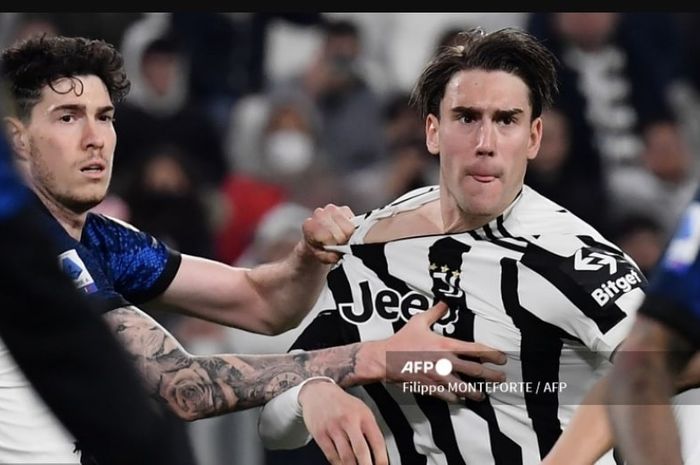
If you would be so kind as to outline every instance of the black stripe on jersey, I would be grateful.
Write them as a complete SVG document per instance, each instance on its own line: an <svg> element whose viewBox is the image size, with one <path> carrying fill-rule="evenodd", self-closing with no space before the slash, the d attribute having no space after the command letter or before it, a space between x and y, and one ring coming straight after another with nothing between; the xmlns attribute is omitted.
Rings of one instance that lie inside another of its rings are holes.
<svg viewBox="0 0 700 465"><path fill-rule="evenodd" d="M328 287L335 299L338 311L343 313L347 319L355 323L363 323L367 321L371 318L371 314L366 312L356 313L353 310L357 308L353 302L353 297L350 284L342 265L330 271L327 278Z"/></svg>
<svg viewBox="0 0 700 465"><path fill-rule="evenodd" d="M489 431L490 448L496 465L522 464L522 452L519 446L500 431L495 413L488 399L480 402L466 401L465 405L486 421ZM445 453L448 463L464 464L459 448L454 449L457 440L454 436L454 429L444 427L452 423L447 405L435 399L421 400L416 396L417 401L430 422L437 445ZM475 315L468 307L465 293L459 297L443 298L449 305L450 310L446 318L456 319L454 333L448 335L458 339L468 341L474 341L474 329ZM462 269L462 256L472 248L467 245L456 241L449 237L436 242L431 248L429 255L431 262L457 269ZM434 278L433 293L437 295L442 284ZM463 381L470 381L468 377L460 376ZM459 284L459 280L454 282L455 286ZM462 437L458 440L467 440ZM441 406L436 409L435 405Z"/></svg>
<svg viewBox="0 0 700 465"><path fill-rule="evenodd" d="M366 267L372 270L386 286L404 295L411 291L407 284L402 280L390 274L388 270L388 264L385 253L385 243L372 243L370 244L355 245L351 246L353 255L361 259ZM391 324L395 332L399 331L406 323L400 318Z"/></svg>
<svg viewBox="0 0 700 465"><path fill-rule="evenodd" d="M566 258L555 254L531 242L522 257L521 263L539 274L563 294L582 312L596 324L600 331L605 334L627 315L615 304L609 304L602 309L587 292L582 285L574 280L572 276L562 271L560 265Z"/></svg>
<svg viewBox="0 0 700 465"><path fill-rule="evenodd" d="M501 260L502 273L501 290L505 310L521 333L520 351L523 382L530 382L534 385L546 385L553 386L552 382L558 382L559 362L563 346L562 337L571 338L566 332L541 320L521 306L518 295L518 279L517 264L515 260L505 258ZM532 392L528 391L524 393L528 415L531 419L538 442L541 458L544 458L551 449L561 433L561 425L558 418L558 392Z"/></svg>
<svg viewBox="0 0 700 465"><path fill-rule="evenodd" d="M623 257L624 255L620 250L610 246L610 245L597 241L593 238L589 236L582 235L578 235L577 238L586 245L590 247L598 248L617 256Z"/></svg>
<svg viewBox="0 0 700 465"><path fill-rule="evenodd" d="M444 453L449 464L463 464L464 462L456 440L468 440L463 438L456 439L448 406L443 402L436 399L416 396L416 400L431 424L435 443ZM454 279L446 289L443 279L433 275L433 294L438 295L449 305L450 311L439 323L452 323L455 331L446 335L467 341L474 341L474 327L475 315L469 308L465 292L458 295L448 290L449 287L459 287L459 278ZM485 420L488 425L491 450L497 465L508 465L522 463L522 453L520 447L500 431L495 413L489 401L471 402L466 405ZM462 257L471 250L471 247L450 237L446 237L435 242L429 249L429 260L440 268L445 265L449 270L462 270ZM465 377L461 378L466 381L471 381Z"/></svg>
<svg viewBox="0 0 700 465"><path fill-rule="evenodd" d="M343 345L361 341L357 325L347 323L340 314L338 309L322 310L316 317L304 330L291 346L290 350L300 349L307 350L313 350ZM328 284L337 302L352 302L352 296L348 279L342 267L337 267L328 274Z"/></svg>
<svg viewBox="0 0 700 465"><path fill-rule="evenodd" d="M433 187L423 190L419 192L414 195L404 199L398 200L393 203L392 203L388 206L396 206L418 197L434 191L436 188L434 185Z"/></svg>
<svg viewBox="0 0 700 465"><path fill-rule="evenodd" d="M465 406L485 420L488 426L490 445L491 451L496 465L517 465L523 463L522 454L522 448L515 442L499 430L497 417L488 397L484 400L480 401L476 401L465 399Z"/></svg>
<svg viewBox="0 0 700 465"><path fill-rule="evenodd" d="M402 294L406 294L411 290L404 281L390 274L388 270L388 263L386 258L385 249L386 243L369 243L371 244L351 245L352 254L361 259L365 265L375 273L389 288L393 289Z"/></svg>
<svg viewBox="0 0 700 465"><path fill-rule="evenodd" d="M526 246L512 243L502 239L496 237L488 224L487 224L482 227L485 233L487 238L493 243L502 247L522 253L524 253L526 249Z"/></svg>
<svg viewBox="0 0 700 465"><path fill-rule="evenodd" d="M446 402L429 396L423 396L415 394L414 396L417 404L425 414L430 424L432 432L432 436L436 446L445 454L446 461L450 465L466 465L457 444L457 440L451 420L449 408ZM469 440L465 438L459 438L462 440Z"/></svg>
<svg viewBox="0 0 700 465"><path fill-rule="evenodd" d="M381 383L375 383L362 386L374 401L386 423L394 436L400 456L402 465L424 465L428 462L425 456L417 452L413 440L413 430L405 416L396 402ZM404 293L408 292L409 288L404 282L388 274L388 267L384 253L384 244L372 244L354 248L353 252L389 286L396 286L395 290ZM337 302L352 302L352 295L347 276L341 265L330 272L328 280L329 286ZM322 329L327 333L340 333L337 328L342 328L347 335L343 344L361 340L357 326L344 321L336 311L336 318L330 325L324 325ZM324 339L331 337L327 334L318 336ZM307 345L314 342L307 340ZM312 324L316 323L317 317Z"/></svg>
<svg viewBox="0 0 700 465"><path fill-rule="evenodd" d="M496 219L497 228L501 234L505 237L512 238L514 238L506 229L504 225L504 220L503 215L499 215Z"/></svg>
<svg viewBox="0 0 700 465"><path fill-rule="evenodd" d="M441 300L448 304L449 309L447 313L438 323L444 325L443 332L451 337L467 341L474 341L474 313L467 307L466 294L460 287L461 271L463 264L463 256L471 250L471 246L450 237L445 237L434 242L429 248L428 257L431 265L432 293ZM421 409L430 423L433 437L435 444L445 455L448 464L466 465L460 451L454 429L452 425L449 407L444 401L426 396L414 395L417 404Z"/></svg>
<svg viewBox="0 0 700 465"><path fill-rule="evenodd" d="M406 417L397 403L381 383L375 383L362 386L373 400L377 406L386 424L393 434L396 443L400 458L401 465L426 465L427 461L427 457L417 451L413 439L414 432Z"/></svg>
<svg viewBox="0 0 700 465"><path fill-rule="evenodd" d="M449 334L454 337L468 336L468 340L473 341L473 313L467 308L463 290L459 296L459 278L447 279L452 277L452 272L462 270L462 256L470 250L470 246L452 238L448 237L437 240L429 249L428 258L431 263L426 263L426 271L432 263L438 267L430 272L433 279L433 293L449 305L448 313L438 322L446 325L452 324L456 332L470 327L470 334ZM415 395L416 403L421 409L431 425L433 442L444 454L450 464L464 465L451 422L449 410L444 402ZM404 295L411 291L407 284L389 273L387 258L385 252L385 244L367 244L353 248L353 253L389 287ZM392 324L397 332L405 323L400 319ZM382 412L385 405L381 399L373 398ZM389 426L395 434L406 434L401 423L398 432ZM445 279L435 276L436 273L441 273ZM412 440L413 430L408 425ZM442 273L443 265L448 271Z"/></svg>
<svg viewBox="0 0 700 465"><path fill-rule="evenodd" d="M475 230L471 230L467 232L471 235L472 239L473 238L476 240L483 240L483 239Z"/></svg>
<svg viewBox="0 0 700 465"><path fill-rule="evenodd" d="M347 324L340 316L336 310L325 310L320 312L313 320L303 331L294 342L289 350L304 350L308 351L343 345L360 341L356 326ZM343 331L339 330L343 327ZM353 331L355 334L353 338Z"/></svg>

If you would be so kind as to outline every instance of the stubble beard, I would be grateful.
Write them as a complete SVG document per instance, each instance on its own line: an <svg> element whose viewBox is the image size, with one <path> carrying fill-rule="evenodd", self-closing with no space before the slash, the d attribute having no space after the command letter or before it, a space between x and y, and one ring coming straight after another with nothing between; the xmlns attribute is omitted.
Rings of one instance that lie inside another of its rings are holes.
<svg viewBox="0 0 700 465"><path fill-rule="evenodd" d="M30 150L33 162L32 173L32 181L35 186L35 189L41 192L41 196L77 214L81 214L100 204L105 199L107 188L99 190L95 187L91 188L89 193L82 195L68 183L61 187L54 174L47 166L42 155L32 143ZM106 183L109 184L109 178Z"/></svg>

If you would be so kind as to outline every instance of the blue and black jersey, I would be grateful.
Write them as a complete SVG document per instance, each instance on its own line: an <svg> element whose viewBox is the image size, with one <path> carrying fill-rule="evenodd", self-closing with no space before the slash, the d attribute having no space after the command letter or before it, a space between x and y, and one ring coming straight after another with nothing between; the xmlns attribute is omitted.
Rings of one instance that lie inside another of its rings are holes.
<svg viewBox="0 0 700 465"><path fill-rule="evenodd" d="M647 293L647 298L639 311L664 323L685 336L696 346L700 346L700 188L686 209L676 230L652 276Z"/></svg>
<svg viewBox="0 0 700 465"><path fill-rule="evenodd" d="M51 236L58 249L59 266L73 281L76 287L98 306L103 313L125 305L142 303L151 300L164 292L176 275L181 259L179 252L172 250L162 242L124 222L100 214L88 213L80 241L75 240L47 210L45 214Z"/></svg>

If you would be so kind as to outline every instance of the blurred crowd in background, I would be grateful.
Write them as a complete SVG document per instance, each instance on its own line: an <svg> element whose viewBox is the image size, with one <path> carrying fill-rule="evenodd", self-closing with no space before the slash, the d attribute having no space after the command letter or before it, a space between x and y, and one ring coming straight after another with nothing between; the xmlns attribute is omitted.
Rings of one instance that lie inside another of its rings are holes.
<svg viewBox="0 0 700 465"><path fill-rule="evenodd" d="M554 108L544 114L544 133L539 156L530 163L525 183L595 226L629 253L646 273L654 266L669 234L696 185L700 144L700 13L218 13L186 12L174 13L0 13L0 44L4 47L34 34L58 34L103 39L121 50L132 86L129 96L116 109L117 145L112 185L108 198L95 210L128 221L181 251L244 266L283 258L301 236L301 224L313 208L330 203L349 206L359 215L419 186L438 183L438 160L427 152L424 141L424 124L409 103L410 91L423 66L440 47L451 44L457 32L479 26L487 32L506 27L519 27L541 38L560 60L560 95ZM187 424L199 465L295 463L295 453L308 464L324 463L315 451L264 452L256 434L256 409ZM319 309L314 309L299 328L277 337L258 336L181 316L154 314L192 353L282 353Z"/></svg>

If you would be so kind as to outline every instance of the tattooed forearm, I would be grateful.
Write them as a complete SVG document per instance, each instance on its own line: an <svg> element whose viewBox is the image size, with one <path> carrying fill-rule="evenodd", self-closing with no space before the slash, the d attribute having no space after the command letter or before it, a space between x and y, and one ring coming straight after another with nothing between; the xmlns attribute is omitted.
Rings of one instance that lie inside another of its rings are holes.
<svg viewBox="0 0 700 465"><path fill-rule="evenodd" d="M246 408L262 404L284 391L298 384L305 379L312 376L327 376L333 379L342 386L349 386L356 383L355 371L356 367L356 358L360 344L352 345L286 355L247 356L221 356L222 361L228 365L238 364L241 368L237 378L229 377L226 381L233 389L241 404L240 408Z"/></svg>
<svg viewBox="0 0 700 465"><path fill-rule="evenodd" d="M329 376L342 386L348 386L359 382L356 372L357 359L360 344L286 355L237 356L231 355L194 356L186 352L170 334L146 314L133 306L110 311L105 317L134 360L145 379L147 387L154 397L168 406L180 417L187 420L194 420L260 405L311 376Z"/></svg>

